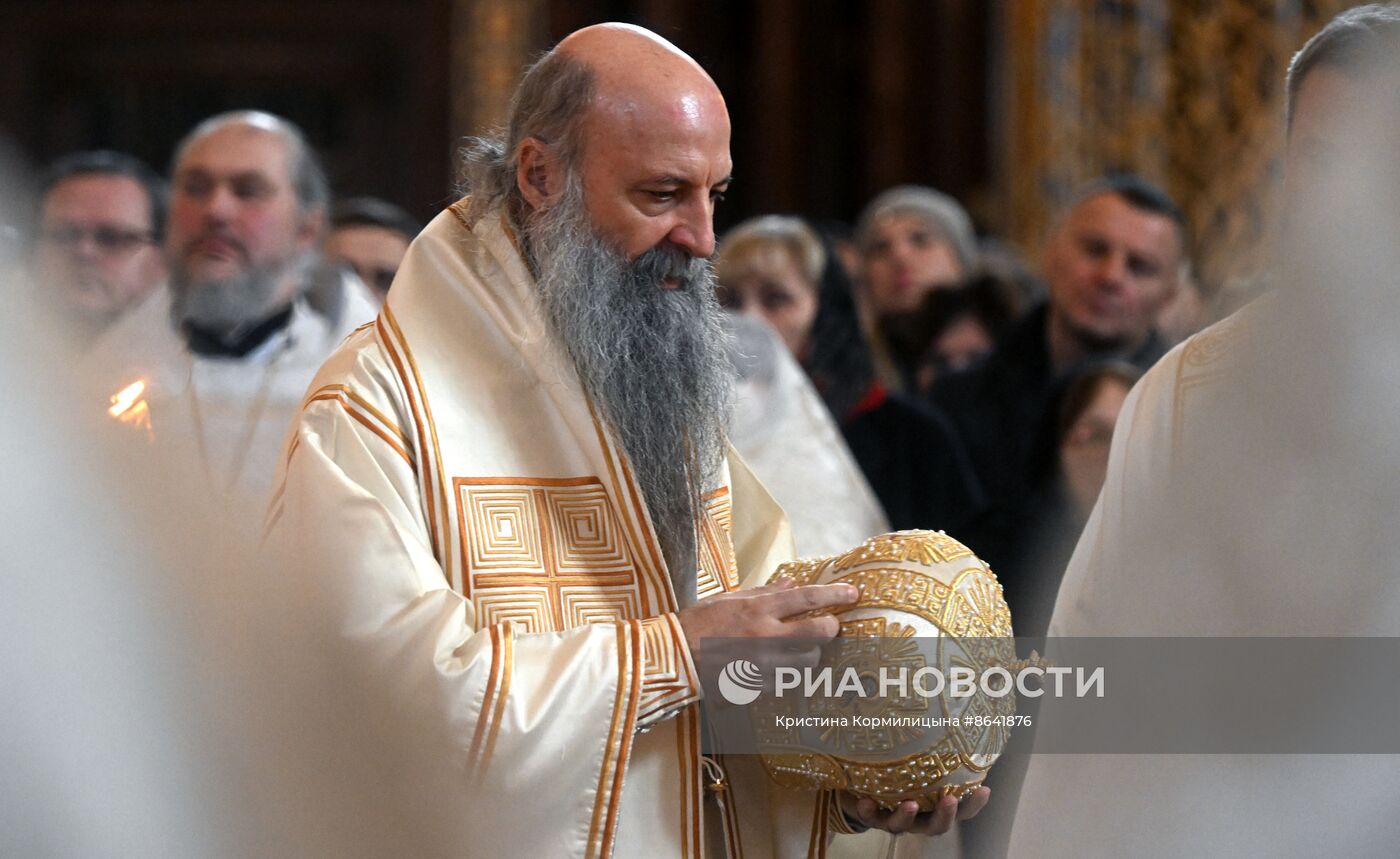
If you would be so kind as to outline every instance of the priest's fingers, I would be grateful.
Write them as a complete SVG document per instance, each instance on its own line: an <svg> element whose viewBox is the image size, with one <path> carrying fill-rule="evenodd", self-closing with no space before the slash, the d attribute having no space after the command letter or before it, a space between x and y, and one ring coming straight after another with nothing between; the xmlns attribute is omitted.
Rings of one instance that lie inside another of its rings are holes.
<svg viewBox="0 0 1400 859"><path fill-rule="evenodd" d="M933 836L944 834L950 830L955 821L971 819L984 808L990 797L990 788L980 787L961 800L951 797L944 797L937 805L934 812L921 814L909 831L915 833Z"/></svg>
<svg viewBox="0 0 1400 859"><path fill-rule="evenodd" d="M725 592L707 597L706 600L719 602L723 601L746 600L765 594L787 591L797 586L795 580L789 576L783 576L771 582L757 587Z"/></svg>
<svg viewBox="0 0 1400 859"><path fill-rule="evenodd" d="M819 615L785 623L786 629L783 634L796 638L819 639L825 641L833 638L839 633L840 625L836 618L831 615Z"/></svg>
<svg viewBox="0 0 1400 859"><path fill-rule="evenodd" d="M789 590L796 586L796 581L791 577L785 575L760 587L752 589L751 593Z"/></svg>
<svg viewBox="0 0 1400 859"><path fill-rule="evenodd" d="M918 803L913 801L903 801L886 817L885 828L892 833L905 833L916 827L919 818Z"/></svg>
<svg viewBox="0 0 1400 859"><path fill-rule="evenodd" d="M843 802L843 808L849 816L866 826L898 834L906 833L929 836L947 834L956 820L970 818L984 807L990 794L989 789L981 788L961 803L956 798L946 797L939 802L933 812L920 813L916 801L903 801L892 811L881 811L873 800L864 797L852 803Z"/></svg>
<svg viewBox="0 0 1400 859"><path fill-rule="evenodd" d="M970 819L978 814L987 804L991 795L990 788L982 786L977 788L970 794L962 799L958 806L957 820L961 821Z"/></svg>
<svg viewBox="0 0 1400 859"><path fill-rule="evenodd" d="M848 809L848 814L864 826L870 828L881 828L882 817L886 816L880 812L876 803L868 798L859 798L854 802L854 806Z"/></svg>
<svg viewBox="0 0 1400 859"><path fill-rule="evenodd" d="M919 815L920 819L911 827L911 831L926 835L941 835L947 833L952 827L957 815L959 803L955 797L949 796L941 799L937 804L933 812Z"/></svg>
<svg viewBox="0 0 1400 859"><path fill-rule="evenodd" d="M826 585L810 585L795 587L776 593L766 594L762 598L770 603L775 616L785 618L808 612L845 606L855 602L859 597L859 591L854 586L847 584L830 584Z"/></svg>
<svg viewBox="0 0 1400 859"><path fill-rule="evenodd" d="M881 811L873 800L865 798L858 801L856 817L866 826L898 834L910 831L920 817L917 803L913 801L901 802L892 812Z"/></svg>

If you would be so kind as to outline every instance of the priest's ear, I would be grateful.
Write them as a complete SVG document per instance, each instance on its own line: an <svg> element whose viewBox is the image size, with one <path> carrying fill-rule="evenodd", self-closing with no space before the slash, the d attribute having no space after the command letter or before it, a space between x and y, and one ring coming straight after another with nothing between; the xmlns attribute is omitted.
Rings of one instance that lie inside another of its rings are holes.
<svg viewBox="0 0 1400 859"><path fill-rule="evenodd" d="M526 203L534 210L546 208L563 190L565 183L565 166L551 145L536 137L526 137L518 146L516 162L516 180L518 189Z"/></svg>
<svg viewBox="0 0 1400 859"><path fill-rule="evenodd" d="M324 206L316 206L302 210L296 233L296 244L299 249L307 249L318 246L323 239L327 223L327 212Z"/></svg>

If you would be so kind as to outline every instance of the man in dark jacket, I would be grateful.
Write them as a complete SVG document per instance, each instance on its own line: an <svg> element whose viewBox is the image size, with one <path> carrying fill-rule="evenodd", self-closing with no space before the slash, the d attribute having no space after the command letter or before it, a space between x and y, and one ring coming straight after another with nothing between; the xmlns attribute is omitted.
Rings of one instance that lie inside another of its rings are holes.
<svg viewBox="0 0 1400 859"><path fill-rule="evenodd" d="M1135 176L1112 176L1093 183L1080 194L1056 226L1045 247L1042 270L1049 297L1011 328L981 363L937 382L930 395L955 425L986 493L987 506L958 533L1000 576L1018 635L1043 636L1066 552L1078 536L1079 522L1069 522L1043 485L1045 428L1058 423L1058 391L1082 368L1117 358L1145 371L1166 351L1153 326L1158 311L1174 296L1185 257L1186 231L1183 213L1163 191ZM992 806L992 819L968 823L963 832L968 855L988 856L1004 854L1011 812ZM988 776L994 791L1013 799L1019 791L1025 758L1012 758Z"/></svg>
<svg viewBox="0 0 1400 859"><path fill-rule="evenodd" d="M1045 248L1043 267L1049 299L1034 309L1002 339L995 351L977 366L942 379L931 392L932 401L951 418L968 451L991 505L1015 503L1023 493L1031 444L1056 383L1084 363L1116 357L1146 370L1165 350L1152 324L1158 310L1174 295L1186 253L1185 217L1167 194L1139 177L1119 174L1093 182L1078 197L1054 229Z"/></svg>

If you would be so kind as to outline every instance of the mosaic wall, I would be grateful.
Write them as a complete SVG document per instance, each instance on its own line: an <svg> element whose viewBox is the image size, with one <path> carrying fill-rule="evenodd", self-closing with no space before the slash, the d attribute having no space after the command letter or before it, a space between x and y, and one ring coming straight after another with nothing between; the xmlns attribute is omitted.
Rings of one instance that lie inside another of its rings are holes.
<svg viewBox="0 0 1400 859"><path fill-rule="evenodd" d="M1329 0L1009 0L1004 21L1008 67L1005 138L1004 227L1018 245L1034 250L1057 210L1080 183L1113 169L1131 169L1163 185L1184 205L1193 228L1197 274L1207 291L1258 269L1278 172L1282 133L1283 76L1293 52L1333 14L1356 3Z"/></svg>

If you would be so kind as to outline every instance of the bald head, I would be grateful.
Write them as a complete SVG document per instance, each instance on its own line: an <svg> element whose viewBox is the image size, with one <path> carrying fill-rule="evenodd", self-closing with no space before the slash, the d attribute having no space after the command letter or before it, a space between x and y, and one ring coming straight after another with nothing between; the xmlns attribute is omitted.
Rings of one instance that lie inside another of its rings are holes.
<svg viewBox="0 0 1400 859"><path fill-rule="evenodd" d="M505 141L482 139L466 153L465 180L477 214L507 200L514 216L526 220L556 203L571 182L578 184L590 221L598 236L631 260L657 246L670 245L693 257L708 257L713 251L713 205L730 180L729 119L723 98L710 76L693 60L667 41L641 28L620 24L599 24L572 33L528 71L514 99Z"/></svg>
<svg viewBox="0 0 1400 859"><path fill-rule="evenodd" d="M714 251L713 204L730 179L729 120L724 101L712 79L695 61L655 34L630 25L604 24L581 29L561 42L554 52L560 59L586 68L592 80L592 97L580 118L575 178L582 183L583 200L596 232L630 259L662 244L671 244L693 257L709 257ZM549 141L533 138L523 141L518 152L517 183L532 211L547 208L564 190L570 174Z"/></svg>
<svg viewBox="0 0 1400 859"><path fill-rule="evenodd" d="M700 65L670 42L646 29L627 24L607 23L584 28L563 39L551 53L573 60L588 68L595 80L594 107L603 109L652 108L663 110L717 110L726 116L723 98L713 81Z"/></svg>
<svg viewBox="0 0 1400 859"><path fill-rule="evenodd" d="M215 115L201 122L176 145L170 173L175 174L193 144L217 132L230 127L265 133L279 139L287 154L287 169L300 205L305 212L327 209L330 198L329 184L324 169L302 130L294 123L277 115L257 110L236 110Z"/></svg>

